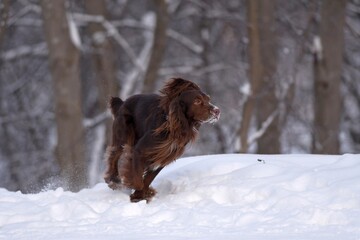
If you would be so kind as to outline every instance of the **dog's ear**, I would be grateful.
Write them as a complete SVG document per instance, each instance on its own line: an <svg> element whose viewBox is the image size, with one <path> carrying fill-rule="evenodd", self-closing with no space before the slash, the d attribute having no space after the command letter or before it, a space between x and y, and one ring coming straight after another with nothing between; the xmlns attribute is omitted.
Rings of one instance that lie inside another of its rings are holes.
<svg viewBox="0 0 360 240"><path fill-rule="evenodd" d="M190 90L200 90L199 86L191 81L180 78L173 78L169 80L168 80L166 84L164 86L160 91L161 94L170 98L173 99L181 94L182 92Z"/></svg>
<svg viewBox="0 0 360 240"><path fill-rule="evenodd" d="M160 91L161 95L161 99L160 106L166 111L164 112L169 112L169 107L171 103L175 98L179 97L182 92L192 90L200 90L199 86L191 81L180 78L173 78L169 80L168 80L166 84L164 86Z"/></svg>
<svg viewBox="0 0 360 240"><path fill-rule="evenodd" d="M189 123L186 117L186 109L187 107L185 103L178 97L177 97L170 103L168 115L168 119L170 131L170 135L174 138L177 139L185 137L188 134L189 130Z"/></svg>

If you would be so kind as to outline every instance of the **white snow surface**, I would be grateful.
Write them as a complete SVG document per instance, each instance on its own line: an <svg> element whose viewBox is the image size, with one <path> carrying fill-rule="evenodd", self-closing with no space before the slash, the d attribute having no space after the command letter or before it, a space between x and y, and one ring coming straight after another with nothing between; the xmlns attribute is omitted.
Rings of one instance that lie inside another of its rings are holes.
<svg viewBox="0 0 360 240"><path fill-rule="evenodd" d="M85 189L77 193L66 192L61 188L54 190L47 190L37 194L23 194L0 189L0 239L117 239L253 239L257 240L262 239L360 239L360 155L327 156L323 155L262 155L226 154L184 158L165 168L152 184L159 191L155 198L148 204L143 201L136 203L129 203L129 190L115 191L108 188L106 184L100 183L90 189Z"/></svg>

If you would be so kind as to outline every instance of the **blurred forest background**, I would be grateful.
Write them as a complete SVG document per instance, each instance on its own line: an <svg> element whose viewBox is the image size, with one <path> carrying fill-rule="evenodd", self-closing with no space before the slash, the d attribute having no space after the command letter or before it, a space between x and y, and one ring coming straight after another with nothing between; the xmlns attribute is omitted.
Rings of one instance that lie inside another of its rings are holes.
<svg viewBox="0 0 360 240"><path fill-rule="evenodd" d="M74 191L101 181L104 164L104 149L108 143L111 119L106 107L108 97L113 94L124 99L135 93L157 91L168 78L176 76L195 81L212 97L212 101L223 111L218 124L201 127L200 139L187 150L186 155L244 152L253 153L314 153L327 154L358 153L360 149L360 0L167 0L0 0L0 187L25 192L33 192L62 185Z"/></svg>

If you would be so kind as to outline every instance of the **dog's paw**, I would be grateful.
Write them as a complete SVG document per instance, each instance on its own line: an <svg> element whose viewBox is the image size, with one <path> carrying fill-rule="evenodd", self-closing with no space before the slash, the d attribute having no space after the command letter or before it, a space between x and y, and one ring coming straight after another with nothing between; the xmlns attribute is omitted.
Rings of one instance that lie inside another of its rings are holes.
<svg viewBox="0 0 360 240"><path fill-rule="evenodd" d="M108 173L104 175L104 179L106 183L115 182L115 183L119 183L122 181L118 178L117 174L112 174Z"/></svg>
<svg viewBox="0 0 360 240"><path fill-rule="evenodd" d="M134 203L144 200L145 200L144 198L144 194L142 190L138 191L140 190L135 190L130 196L130 201Z"/></svg>
<svg viewBox="0 0 360 240"><path fill-rule="evenodd" d="M135 190L130 196L130 201L135 203L143 200L147 200L146 201L148 204L156 194L157 192L154 188L150 187L146 190Z"/></svg>
<svg viewBox="0 0 360 240"><path fill-rule="evenodd" d="M122 188L121 180L116 176L114 176L106 175L104 178L105 182L108 184L109 188L114 189L112 190L117 190Z"/></svg>
<svg viewBox="0 0 360 240"><path fill-rule="evenodd" d="M109 181L111 182L107 183L109 188L111 188L113 190L119 190L123 189L123 185L121 183Z"/></svg>
<svg viewBox="0 0 360 240"><path fill-rule="evenodd" d="M154 188L150 187L149 188L145 193L145 198L147 201L147 202L151 201L151 200L157 193L157 192Z"/></svg>

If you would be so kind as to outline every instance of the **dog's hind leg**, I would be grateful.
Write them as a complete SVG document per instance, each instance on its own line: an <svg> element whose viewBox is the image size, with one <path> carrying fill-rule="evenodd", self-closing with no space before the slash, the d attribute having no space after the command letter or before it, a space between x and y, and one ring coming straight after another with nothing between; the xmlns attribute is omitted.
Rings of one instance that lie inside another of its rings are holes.
<svg viewBox="0 0 360 240"><path fill-rule="evenodd" d="M143 182L144 166L143 161L140 154L134 149L130 146L126 145L124 149L124 154L121 160L119 172L120 174L122 184L127 187L133 189L141 190L143 187Z"/></svg>
<svg viewBox="0 0 360 240"><path fill-rule="evenodd" d="M123 151L123 147L119 146L109 146L107 149L107 169L105 173L104 179L106 183L107 183L109 187L115 190L121 187L121 181L119 177L118 168L118 162L121 156Z"/></svg>
<svg viewBox="0 0 360 240"><path fill-rule="evenodd" d="M114 189L118 189L122 187L121 176L121 172L119 172L119 161L123 161L124 155L123 157L124 148L126 144L130 146L134 144L134 133L133 128L131 124L131 119L126 113L126 109L122 108L120 110L116 110L117 113L114 119L112 130L112 144L107 149L107 169L105 173L104 179L110 188Z"/></svg>

